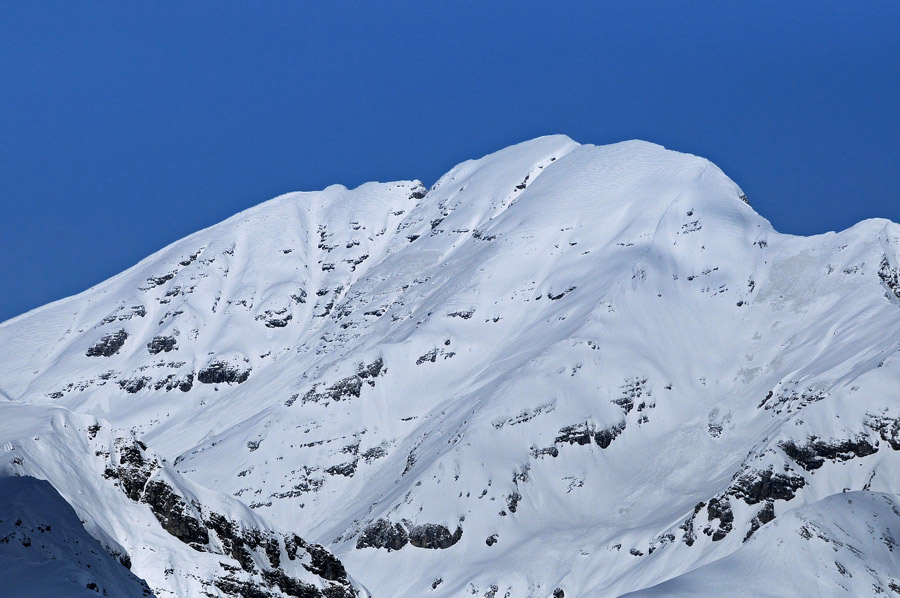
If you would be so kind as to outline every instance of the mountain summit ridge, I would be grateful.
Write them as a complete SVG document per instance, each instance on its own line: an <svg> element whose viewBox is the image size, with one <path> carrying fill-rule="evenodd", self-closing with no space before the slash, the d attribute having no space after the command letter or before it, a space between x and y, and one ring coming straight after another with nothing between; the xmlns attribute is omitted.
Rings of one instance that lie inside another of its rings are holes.
<svg viewBox="0 0 900 598"><path fill-rule="evenodd" d="M829 530L806 538L796 532L818 516L846 508L839 500L822 501L843 491L896 494L900 463L900 357L900 226L885 220L867 220L841 232L805 237L780 234L749 206L741 189L710 161L637 140L596 147L549 135L456 165L428 189L414 180L282 195L174 243L90 290L0 324L0 386L11 408L27 402L37 418L60 406L80 417L102 417L121 437L131 436L159 458L172 485L198 497L199 522L240 500L249 511L228 507L246 529L285 530L334 552L349 575L338 583L375 596L614 596L659 586L704 590L703 571L721 574L715 563L743 563L764 540L807 549L807 542L842 541ZM889 569L865 573L865 562L848 560L829 570L836 588L857 573L885 591L900 581ZM188 569L163 576L146 563L139 574L158 595L184 595ZM860 499L876 517L894 512L877 498ZM11 471L30 475L57 470L24 462ZM70 503L77 487L46 476ZM261 562L255 571L277 587L273 565ZM209 583L206 590L228 596L234 585ZM102 530L121 545L125 529ZM84 472L97 489L113 482ZM0 442L25 441L8 428ZM320 589L336 581L326 578L308 581ZM791 513L791 525L768 526ZM861 543L882 542L876 535L855 538Z"/></svg>

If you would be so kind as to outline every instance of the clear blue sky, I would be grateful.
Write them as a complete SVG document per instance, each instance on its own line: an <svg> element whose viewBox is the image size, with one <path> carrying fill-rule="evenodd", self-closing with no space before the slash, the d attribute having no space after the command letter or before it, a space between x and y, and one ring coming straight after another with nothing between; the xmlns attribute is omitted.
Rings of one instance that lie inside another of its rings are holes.
<svg viewBox="0 0 900 598"><path fill-rule="evenodd" d="M637 137L710 158L743 187L755 208L784 232L806 234L841 229L867 217L900 218L900 2L691 2L687 1L571 2L428 2L5 2L0 13L0 321L96 284L178 238L278 194L367 181L419 178L429 184L457 162L542 134L563 132L578 141L600 144Z"/></svg>

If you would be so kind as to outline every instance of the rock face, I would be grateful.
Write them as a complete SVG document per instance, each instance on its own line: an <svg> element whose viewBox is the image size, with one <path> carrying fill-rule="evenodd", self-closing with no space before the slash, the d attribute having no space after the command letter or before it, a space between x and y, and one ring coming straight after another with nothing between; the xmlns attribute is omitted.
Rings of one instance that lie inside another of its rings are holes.
<svg viewBox="0 0 900 598"><path fill-rule="evenodd" d="M742 189L707 160L639 141L594 147L557 136L533 140L457 166L428 188L414 180L284 195L180 241L93 289L0 325L0 407L62 408L76 414L15 423L1 439L29 447L30 455L7 451L0 467L47 475L103 545L126 544L135 570L165 596L266 592L348 591L355 579L378 596L578 596L619 597L690 574L764 543L783 541L803 554L818 555L819 532L790 515L835 494L858 492L866 512L839 500L825 510L831 517L852 511L884 533L889 511L873 495L900 493L900 412L895 398L900 382L900 226L884 220L867 220L843 232L807 237L780 234L748 204ZM888 593L896 576L883 568L866 574L844 553L826 576L815 564L776 565L783 574L849 588L870 578ZM335 556L351 583L334 590L338 568L314 564L314 543ZM109 419L93 440L70 435L78 417ZM875 556L874 538L863 525L839 541ZM90 493L68 485L60 458L78 474ZM156 555L142 550L123 530L154 544ZM117 511L84 502L99 492ZM287 541L301 529L306 549ZM200 566L206 586L192 578Z"/></svg>
<svg viewBox="0 0 900 598"><path fill-rule="evenodd" d="M365 530L360 534L356 544L356 548L360 549L369 547L374 548L384 548L388 550L399 550L405 546L409 541L409 536L404 526L398 523L393 524L385 519L378 519L365 528Z"/></svg>
<svg viewBox="0 0 900 598"><path fill-rule="evenodd" d="M369 524L358 537L356 544L356 549L371 548L383 548L389 551L401 549L408 544L417 548L434 549L446 549L456 544L461 539L463 532L462 528L458 526L452 534L449 529L443 525L428 523L416 525L412 525L407 522L399 523L392 523L385 519L379 519Z"/></svg>
<svg viewBox="0 0 900 598"><path fill-rule="evenodd" d="M462 527L457 527L455 531L451 533L448 528L442 525L430 524L425 524L412 527L409 531L409 541L411 545L419 548L436 549L446 549L456 544L462 538Z"/></svg>
<svg viewBox="0 0 900 598"><path fill-rule="evenodd" d="M38 426L22 430L11 424L0 425L0 436L5 442L0 461L12 463L6 474L22 475L33 471L47 476L66 493L73 506L69 506L49 482L26 478L5 478L0 475L0 497L13 480L32 480L35 485L16 490L22 497L4 502L18 519L25 519L33 505L21 503L37 489L54 505L44 515L71 513L71 522L53 523L62 544L46 546L50 524L39 526L40 540L31 533L22 536L24 543L40 542L40 549L28 553L36 567L58 568L61 581L94 584L86 590L112 596L148 596L181 592L186 596L200 595L246 597L361 598L340 560L321 545L307 542L295 534L272 528L239 502L186 481L144 443L129 434L118 433L106 423L58 409L4 403L0 409L9 421ZM61 557L65 552L70 565L58 566L47 562ZM75 507L96 540L90 537L71 507ZM43 455L62 458L62 469ZM69 589L48 595L81 595ZM150 586L127 571L145 575ZM6 518L0 515L0 528Z"/></svg>
<svg viewBox="0 0 900 598"><path fill-rule="evenodd" d="M122 347L128 337L128 334L123 328L118 331L104 335L98 342L87 349L86 354L89 357L98 357L96 356L108 357L117 353Z"/></svg>
<svg viewBox="0 0 900 598"><path fill-rule="evenodd" d="M213 361L198 372L197 379L200 382L206 384L213 384L232 383L239 384L245 382L249 377L250 373L250 369L242 369L238 367L222 361Z"/></svg>
<svg viewBox="0 0 900 598"><path fill-rule="evenodd" d="M787 455L806 470L810 471L820 468L828 460L833 461L837 460L844 461L858 457L863 457L874 454L878 451L878 446L870 441L864 436L854 438L844 439L830 442L815 438L810 438L805 444L798 444L792 441L781 442L780 446Z"/></svg>
<svg viewBox="0 0 900 598"><path fill-rule="evenodd" d="M160 335L153 338L147 345L148 350L150 354L157 354L161 352L168 352L174 350L176 346L176 339L172 336L164 336Z"/></svg>

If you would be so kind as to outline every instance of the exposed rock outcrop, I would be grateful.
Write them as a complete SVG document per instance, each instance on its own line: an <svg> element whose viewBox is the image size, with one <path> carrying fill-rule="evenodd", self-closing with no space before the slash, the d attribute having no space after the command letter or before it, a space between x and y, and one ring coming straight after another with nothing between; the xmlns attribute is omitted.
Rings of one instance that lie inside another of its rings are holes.
<svg viewBox="0 0 900 598"><path fill-rule="evenodd" d="M87 349L86 356L93 357L101 356L108 357L116 354L123 345L128 337L128 334L123 328L118 331L104 335L93 345Z"/></svg>

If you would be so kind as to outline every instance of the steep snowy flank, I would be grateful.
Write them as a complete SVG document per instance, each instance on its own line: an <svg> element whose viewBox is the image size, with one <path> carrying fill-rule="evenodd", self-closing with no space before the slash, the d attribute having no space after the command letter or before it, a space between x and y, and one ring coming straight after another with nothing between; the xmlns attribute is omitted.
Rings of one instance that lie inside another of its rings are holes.
<svg viewBox="0 0 900 598"><path fill-rule="evenodd" d="M647 588L712 588L720 567L736 567L790 534L792 522L844 517L843 491L896 494L900 487L900 226L884 220L868 220L842 232L804 238L780 234L752 209L741 189L709 161L636 140L597 148L557 136L536 139L457 166L428 189L416 180L284 195L179 241L93 289L0 324L0 409L32 409L43 422L51 412L82 431L102 416L102 449L79 437L83 453L101 453L77 483L115 493L90 504L52 468L69 466L67 427L43 432L41 452L21 433L16 451L37 451L19 472L48 479L85 519L92 535L119 543L154 591L190 596L193 572L168 583L155 541L191 551L206 591L222 576L217 564L226 551L212 513L275 536L285 564L289 534L328 547L347 569L340 586L350 592L351 576L376 596L460 596L506 597L617 596ZM129 496L126 482L103 474L129 460L114 438L131 438L157 478L175 489L210 541L180 538L155 517L144 489ZM89 522L113 516L127 520L137 504L160 535L127 544L117 522ZM855 506L860 517L879 516L877 529L892 530L890 496ZM865 554L881 554L867 531L843 528ZM242 579L265 579L264 548ZM878 569L873 580L890 591L891 572ZM117 514L97 513L108 500L118 501ZM782 570L793 576L800 560Z"/></svg>
<svg viewBox="0 0 900 598"><path fill-rule="evenodd" d="M127 568L113 558L85 531L73 510L47 482L28 477L0 477L0 594L7 596L40 596L79 597L114 596L124 598L145 598L153 595L144 582L129 572Z"/></svg>
<svg viewBox="0 0 900 598"><path fill-rule="evenodd" d="M98 593L110 583L114 596L135 596L135 577L128 577L126 566L146 579L155 596L229 596L354 598L358 596L340 562L324 548L307 542L294 534L279 532L236 500L211 492L183 478L132 434L116 433L107 423L90 416L75 415L60 407L0 403L0 490L19 498L2 502L4 521L30 521L38 532L48 531L47 524L55 524L59 540L42 547L42 552L28 551L25 558L33 568L51 571L59 564L46 562L65 558L70 564L60 570L60 582L92 583ZM35 532L24 530L16 537L24 547L35 544ZM95 539L87 547L78 546L87 535L86 529ZM122 571L106 572L115 556ZM102 567L98 575L92 576L98 562ZM78 523L72 508L77 512L84 526ZM79 566L90 570L78 573Z"/></svg>

